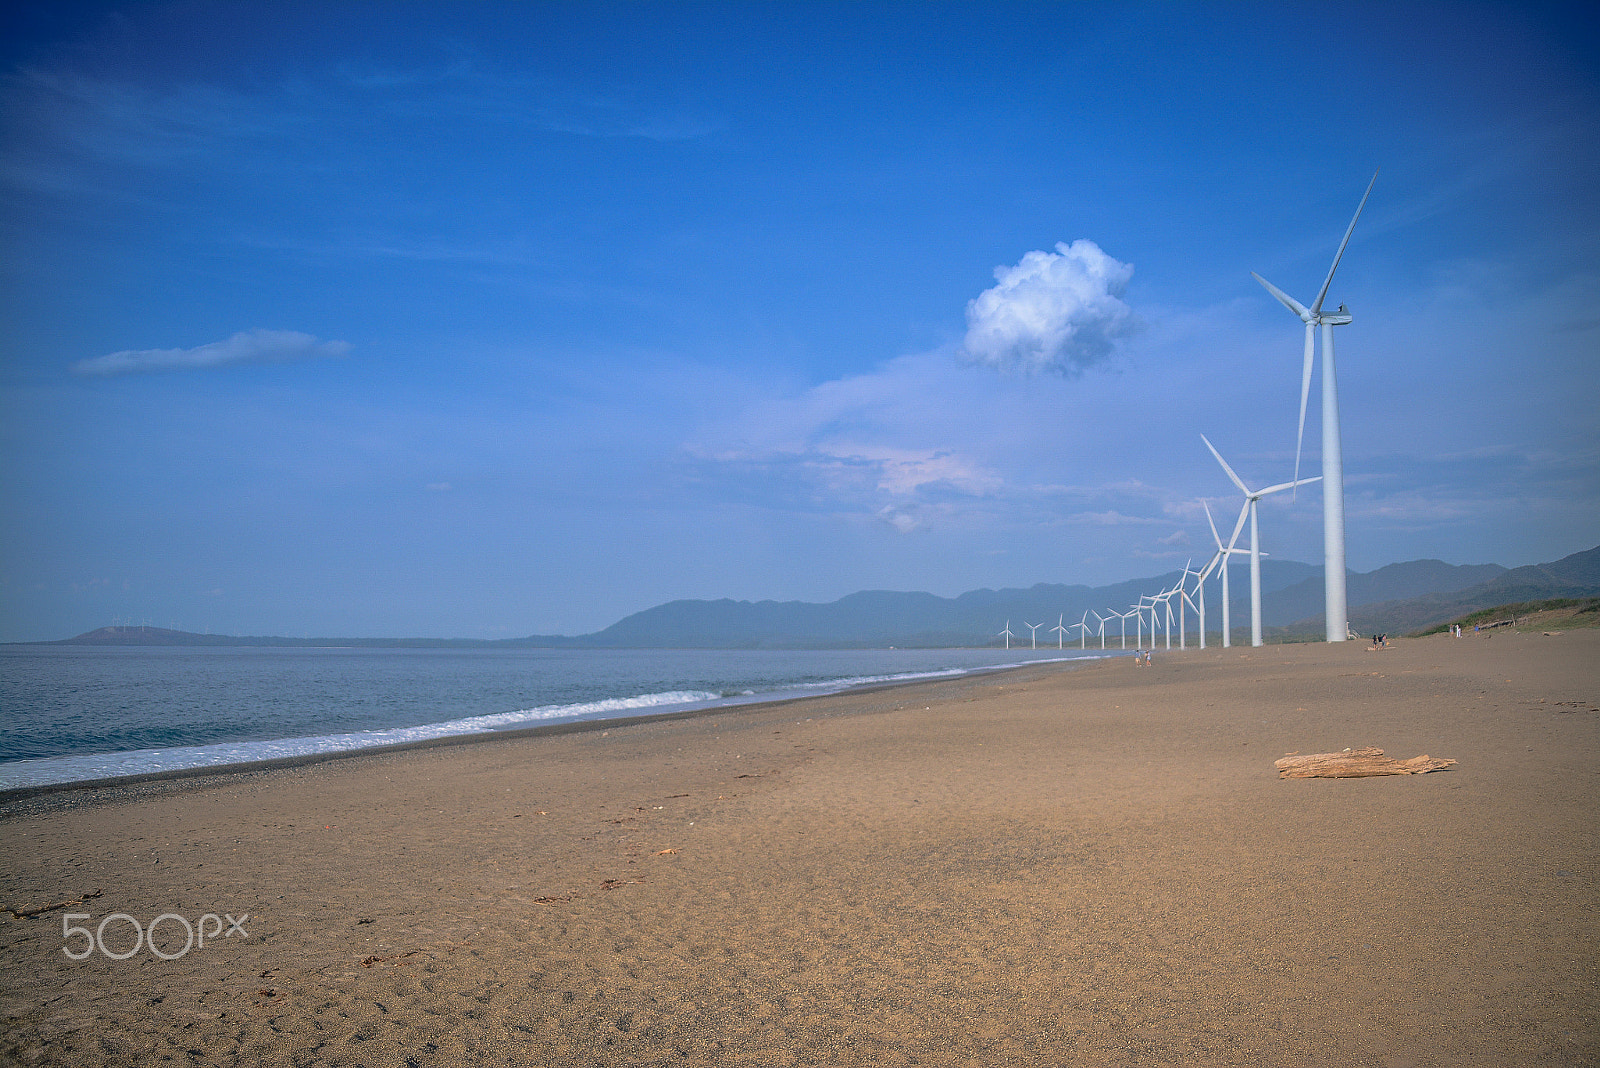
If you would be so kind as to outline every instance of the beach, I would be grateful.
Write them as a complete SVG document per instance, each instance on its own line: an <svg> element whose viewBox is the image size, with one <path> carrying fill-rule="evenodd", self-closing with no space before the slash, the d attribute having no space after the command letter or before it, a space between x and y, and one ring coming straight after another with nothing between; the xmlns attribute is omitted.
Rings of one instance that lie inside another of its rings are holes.
<svg viewBox="0 0 1600 1068"><path fill-rule="evenodd" d="M1361 642L1161 652L1147 669L1124 659L1045 666L691 715L473 738L291 766L36 795L0 803L0 938L4 941L0 1059L21 1064L1038 1065L1579 1065L1600 1063L1600 804L1600 630L1397 640L1381 651ZM1459 761L1430 775L1280 780L1277 757L1365 747ZM207 915L227 919L202 947L183 939ZM162 941L115 960L160 915Z"/></svg>

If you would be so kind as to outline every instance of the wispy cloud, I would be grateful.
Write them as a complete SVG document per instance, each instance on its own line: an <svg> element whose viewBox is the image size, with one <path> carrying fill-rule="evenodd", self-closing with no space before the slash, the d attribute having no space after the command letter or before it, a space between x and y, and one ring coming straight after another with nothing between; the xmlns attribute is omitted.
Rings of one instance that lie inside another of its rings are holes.
<svg viewBox="0 0 1600 1068"><path fill-rule="evenodd" d="M516 124L551 132L594 138L635 138L663 142L693 140L723 129L723 119L696 107L661 99L624 85L591 88L563 85L551 79L501 71L467 60L446 68L411 72L341 69L343 82L376 104L397 113Z"/></svg>
<svg viewBox="0 0 1600 1068"><path fill-rule="evenodd" d="M247 363L284 362L323 357L340 357L347 353L350 346L344 341L323 341L311 335L299 332L258 329L236 333L228 339L187 349L162 349L124 350L75 363L72 369L76 374L88 376L106 376L135 373L212 368Z"/></svg>
<svg viewBox="0 0 1600 1068"><path fill-rule="evenodd" d="M961 352L969 360L1001 370L1031 373L1050 371L1072 377L1112 356L1118 342L1138 326L1133 310L1121 300L1134 268L1109 257L1092 241L1081 239L1070 245L1057 243L1055 252L1029 251L1016 266L995 268L997 284L969 302L966 311L968 329Z"/></svg>

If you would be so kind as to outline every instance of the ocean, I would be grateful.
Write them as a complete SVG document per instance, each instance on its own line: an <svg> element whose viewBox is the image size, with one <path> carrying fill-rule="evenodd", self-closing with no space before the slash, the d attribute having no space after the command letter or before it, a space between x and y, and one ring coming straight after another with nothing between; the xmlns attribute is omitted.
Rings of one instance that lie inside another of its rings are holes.
<svg viewBox="0 0 1600 1068"><path fill-rule="evenodd" d="M340 751L543 724L715 707L837 692L858 686L946 677L1025 664L1115 655L1094 649L642 650L247 648L0 646L0 789L32 786Z"/></svg>

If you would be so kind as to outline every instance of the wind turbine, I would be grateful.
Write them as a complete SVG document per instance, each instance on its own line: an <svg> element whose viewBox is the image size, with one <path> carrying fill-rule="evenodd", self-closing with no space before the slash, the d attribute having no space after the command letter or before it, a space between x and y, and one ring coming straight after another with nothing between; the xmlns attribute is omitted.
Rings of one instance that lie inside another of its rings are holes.
<svg viewBox="0 0 1600 1068"><path fill-rule="evenodd" d="M1234 547L1246 516L1246 510L1242 508L1239 519L1228 543L1225 545L1220 538L1206 502L1202 501L1214 539L1218 547L1218 551L1214 561L1220 560L1222 595L1222 648L1231 648L1231 633L1230 610L1231 598L1229 584L1229 560L1231 556L1245 551Z"/></svg>
<svg viewBox="0 0 1600 1068"><path fill-rule="evenodd" d="M1030 628L1032 639L1032 649L1037 650L1036 638L1037 634L1037 629L1044 624L1032 624L1024 621L1024 625Z"/></svg>
<svg viewBox="0 0 1600 1068"><path fill-rule="evenodd" d="M1218 544L1218 551L1197 574L1196 592L1199 601L1191 601L1197 612L1199 627L1199 648L1203 651L1206 647L1205 599L1204 589L1206 580L1219 561L1226 561L1227 554L1221 545L1220 538L1216 538L1214 523L1210 526ZM1209 510L1207 506L1208 523L1210 520Z"/></svg>
<svg viewBox="0 0 1600 1068"><path fill-rule="evenodd" d="M1141 623L1143 616L1143 612L1147 610L1150 612L1151 647L1153 650L1156 640L1156 632L1158 621L1155 605L1157 597L1150 595L1141 595L1136 609L1139 613ZM1150 602L1147 606L1146 601Z"/></svg>
<svg viewBox="0 0 1600 1068"><path fill-rule="evenodd" d="M1051 629L1050 633L1058 633L1058 649L1064 649L1064 637L1069 629L1063 626L1064 618L1064 612L1058 616L1058 622L1057 626Z"/></svg>
<svg viewBox="0 0 1600 1068"><path fill-rule="evenodd" d="M1009 640L1013 635L1009 628L1009 620L1006 621L1005 629L997 634L996 636L1004 636L1005 640L1005 649L1009 651Z"/></svg>
<svg viewBox="0 0 1600 1068"><path fill-rule="evenodd" d="M1126 642L1125 623L1127 616L1133 613L1123 613L1108 609L1109 614L1115 616L1119 619L1120 625L1120 633L1121 649L1125 651L1126 647Z"/></svg>
<svg viewBox="0 0 1600 1068"><path fill-rule="evenodd" d="M1166 637L1166 649L1170 652L1173 647L1173 595L1178 592L1178 587L1174 587L1169 590L1162 590L1162 594L1158 600L1162 601L1162 608L1166 613L1166 619L1162 626L1162 632Z"/></svg>
<svg viewBox="0 0 1600 1068"><path fill-rule="evenodd" d="M1103 652L1105 648L1105 625L1109 620L1110 617L1103 617L1097 612L1091 612L1096 615L1098 625L1098 635L1100 639L1100 647Z"/></svg>
<svg viewBox="0 0 1600 1068"><path fill-rule="evenodd" d="M1246 497L1246 504L1228 547L1231 552L1247 511L1251 529L1251 593L1252 615L1252 646L1263 646L1260 596L1260 559L1257 512L1260 498L1275 493L1294 488L1298 485L1321 480L1321 476L1276 485L1257 491L1251 491L1220 455L1212 444L1201 434L1203 441L1229 477Z"/></svg>
<svg viewBox="0 0 1600 1068"><path fill-rule="evenodd" d="M1321 391L1322 411L1322 444L1325 564L1325 639L1330 642L1348 640L1346 581L1344 505L1341 443L1332 327L1351 323L1353 317L1343 303L1336 312L1326 313L1322 309L1334 275L1378 174L1376 170L1335 255L1327 276L1313 304L1308 309L1253 271L1257 281L1304 322L1306 326L1295 469L1297 482L1308 396L1314 359L1316 327L1321 325L1323 358Z"/></svg>
<svg viewBox="0 0 1600 1068"><path fill-rule="evenodd" d="M1086 650L1086 644L1087 626L1086 622L1089 611L1085 610L1079 624L1077 625L1080 629L1080 650Z"/></svg>
<svg viewBox="0 0 1600 1068"><path fill-rule="evenodd" d="M1195 610L1200 617L1203 626L1203 615L1196 606L1196 602L1192 599L1187 591L1180 587L1179 592L1180 603L1179 607L1180 627L1180 649L1186 650L1186 646L1182 626L1184 615L1184 603ZM1203 648L1203 628L1202 631L1202 639L1201 648Z"/></svg>
<svg viewBox="0 0 1600 1068"><path fill-rule="evenodd" d="M1186 586L1188 577L1192 574L1199 574L1191 570L1192 557L1186 563L1177 590L1179 601L1178 613L1180 630L1180 650L1186 651L1186 636L1185 621L1186 617L1184 604L1188 603L1192 608L1194 603L1187 593Z"/></svg>

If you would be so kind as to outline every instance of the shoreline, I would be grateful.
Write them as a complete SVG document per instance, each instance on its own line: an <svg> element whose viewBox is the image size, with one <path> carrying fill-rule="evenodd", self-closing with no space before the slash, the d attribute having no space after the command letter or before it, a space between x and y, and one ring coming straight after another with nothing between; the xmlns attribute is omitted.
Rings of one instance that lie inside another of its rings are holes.
<svg viewBox="0 0 1600 1068"><path fill-rule="evenodd" d="M757 709L848 694L862 694L936 682L953 682L974 676L995 675L1045 666L1066 670L1115 658L1110 652L1096 656L1064 658L1005 666L970 668L956 675L875 682L795 696L740 700L677 711L610 717L601 716L519 727L441 735L423 739L247 761L190 766L134 774L0 788L0 819L11 813L13 806L48 795L78 791L115 792L191 779L214 779L218 781L201 785L223 785L231 777L255 775L357 757L422 749L565 734L728 713L736 710ZM121 796L111 796L104 799L113 803ZM99 797L84 800L100 802Z"/></svg>
<svg viewBox="0 0 1600 1068"><path fill-rule="evenodd" d="M1269 646L1158 655L1151 669L1120 659L1031 667L707 712L361 753L348 760L120 789L115 802L45 806L0 817L0 904L62 906L27 918L0 911L0 1061L97 1066L190 1063L1071 1064L1582 1065L1600 1060L1600 632L1397 640L1387 651L1345 646ZM133 944L130 924L248 913L247 934L171 958L66 957L63 923L96 930L119 954ZM1286 754L1375 746L1407 759L1422 752L1460 762L1426 775L1366 779L1279 779L1273 761Z"/></svg>

